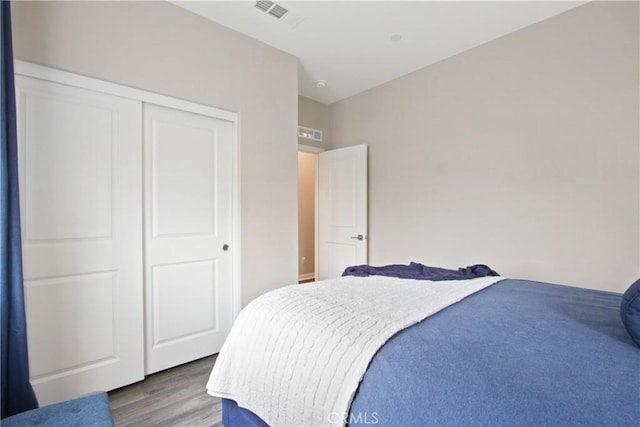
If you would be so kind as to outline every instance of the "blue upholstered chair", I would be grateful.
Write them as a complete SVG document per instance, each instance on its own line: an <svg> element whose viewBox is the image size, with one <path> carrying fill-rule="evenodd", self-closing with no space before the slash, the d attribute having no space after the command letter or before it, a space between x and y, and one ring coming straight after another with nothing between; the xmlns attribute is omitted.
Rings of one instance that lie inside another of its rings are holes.
<svg viewBox="0 0 640 427"><path fill-rule="evenodd" d="M54 404L31 410L3 419L0 422L2 427L25 427L29 426L72 427L113 427L114 424L110 408L109 399L107 394L103 392L99 392L71 400Z"/></svg>

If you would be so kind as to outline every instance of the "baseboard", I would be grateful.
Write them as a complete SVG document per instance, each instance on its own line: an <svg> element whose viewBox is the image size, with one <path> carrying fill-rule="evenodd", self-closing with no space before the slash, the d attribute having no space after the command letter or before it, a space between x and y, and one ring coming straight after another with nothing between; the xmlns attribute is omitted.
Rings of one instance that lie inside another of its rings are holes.
<svg viewBox="0 0 640 427"><path fill-rule="evenodd" d="M305 274L299 275L299 282L302 281L311 280L315 279L315 273L309 273Z"/></svg>

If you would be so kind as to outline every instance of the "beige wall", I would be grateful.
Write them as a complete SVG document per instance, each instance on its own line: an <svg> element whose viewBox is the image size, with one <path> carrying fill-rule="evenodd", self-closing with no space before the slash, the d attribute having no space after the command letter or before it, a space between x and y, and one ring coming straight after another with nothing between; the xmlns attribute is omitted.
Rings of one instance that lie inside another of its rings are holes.
<svg viewBox="0 0 640 427"><path fill-rule="evenodd" d="M323 131L323 140L321 143L308 139L302 138L298 138L299 144L307 145L322 148L326 148L330 143L330 125L329 106L324 104L302 96L298 96L298 124L307 127Z"/></svg>
<svg viewBox="0 0 640 427"><path fill-rule="evenodd" d="M298 253L299 262L298 266L299 276L302 277L315 273L315 195L316 161L317 155L313 153L299 152L298 157L298 236L299 240ZM303 258L305 258L305 262L303 264Z"/></svg>
<svg viewBox="0 0 640 427"><path fill-rule="evenodd" d="M639 274L639 87L638 2L591 3L499 39L330 106L332 142L334 147L369 143L370 261L373 265L414 260L447 268L485 262L504 275L622 292Z"/></svg>
<svg viewBox="0 0 640 427"><path fill-rule="evenodd" d="M195 102L240 112L240 173L242 224L242 297L243 305L265 291L297 281L297 196L296 192L297 120L297 62L296 58L165 2L14 2L12 6L15 58L20 59Z"/></svg>

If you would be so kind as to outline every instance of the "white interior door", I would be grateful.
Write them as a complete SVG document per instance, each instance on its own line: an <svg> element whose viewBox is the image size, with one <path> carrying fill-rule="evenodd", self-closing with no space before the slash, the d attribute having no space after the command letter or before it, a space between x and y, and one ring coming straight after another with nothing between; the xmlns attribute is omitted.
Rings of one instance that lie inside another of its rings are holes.
<svg viewBox="0 0 640 427"><path fill-rule="evenodd" d="M318 153L318 281L341 276L345 268L351 265L366 264L367 257L367 145L360 145L351 147Z"/></svg>
<svg viewBox="0 0 640 427"><path fill-rule="evenodd" d="M232 324L232 259L231 255L232 223L232 152L233 124L229 121L154 105L144 104L145 160L145 289L146 311L146 373L151 373L219 352Z"/></svg>
<svg viewBox="0 0 640 427"><path fill-rule="evenodd" d="M141 154L141 103L110 95L22 76L16 76L18 114L20 177L25 293L31 380L41 405L67 399L98 390L108 390L141 380L143 376L142 251Z"/></svg>

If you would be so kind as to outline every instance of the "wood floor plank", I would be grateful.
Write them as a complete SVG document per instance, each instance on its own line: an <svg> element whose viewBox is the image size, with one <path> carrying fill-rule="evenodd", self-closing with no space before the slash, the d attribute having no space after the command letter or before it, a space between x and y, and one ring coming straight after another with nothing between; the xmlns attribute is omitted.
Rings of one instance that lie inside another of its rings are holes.
<svg viewBox="0 0 640 427"><path fill-rule="evenodd" d="M205 387L216 357L215 355L147 376L143 381L109 392L112 412L116 426L121 427L135 426L186 427L210 427L222 425L222 407L220 399L207 395Z"/></svg>

